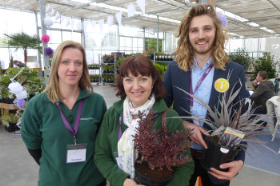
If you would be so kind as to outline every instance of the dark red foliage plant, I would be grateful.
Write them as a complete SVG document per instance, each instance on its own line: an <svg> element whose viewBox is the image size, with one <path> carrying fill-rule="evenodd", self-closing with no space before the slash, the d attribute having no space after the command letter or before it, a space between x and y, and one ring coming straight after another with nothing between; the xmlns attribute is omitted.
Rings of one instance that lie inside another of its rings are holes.
<svg viewBox="0 0 280 186"><path fill-rule="evenodd" d="M178 166L186 163L191 161L191 157L187 156L187 149L191 144L190 136L192 132L189 130L177 131L174 133L168 130L168 127L163 127L161 131L152 127L155 125L152 121L154 112L151 110L147 116L140 114L139 117L140 119L138 128L136 128L136 133L134 137L135 148L140 154L141 158L137 161L138 163L147 162L150 168L153 170L157 167L161 169L165 166L170 170L172 170L172 167Z"/></svg>

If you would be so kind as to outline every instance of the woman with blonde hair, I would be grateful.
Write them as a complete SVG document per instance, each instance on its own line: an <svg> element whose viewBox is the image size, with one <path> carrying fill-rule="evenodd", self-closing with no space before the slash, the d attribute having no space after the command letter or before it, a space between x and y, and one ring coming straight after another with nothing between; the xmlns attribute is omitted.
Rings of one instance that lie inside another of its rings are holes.
<svg viewBox="0 0 280 186"><path fill-rule="evenodd" d="M95 140L104 114L107 109L105 101L101 95L94 93L89 77L85 51L81 44L73 41L64 41L56 49L53 57L48 84L44 92L37 95L28 102L21 121L22 123L21 132L22 138L30 154L40 166L38 186L60 185L75 186L81 185L86 186L106 186L106 181L95 166L93 159L95 152Z"/></svg>

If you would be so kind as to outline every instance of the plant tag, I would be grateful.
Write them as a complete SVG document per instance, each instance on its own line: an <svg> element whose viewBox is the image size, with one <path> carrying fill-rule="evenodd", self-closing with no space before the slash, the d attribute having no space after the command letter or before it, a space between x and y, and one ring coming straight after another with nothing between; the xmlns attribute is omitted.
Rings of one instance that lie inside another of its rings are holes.
<svg viewBox="0 0 280 186"><path fill-rule="evenodd" d="M235 129L229 127L228 126L224 132L224 134L227 134L235 136L239 138L243 139L245 135L245 133Z"/></svg>
<svg viewBox="0 0 280 186"><path fill-rule="evenodd" d="M222 136L219 142L219 144L223 146L228 148L232 148L238 146L244 137L245 135L245 133L241 131L228 127L227 127Z"/></svg>
<svg viewBox="0 0 280 186"><path fill-rule="evenodd" d="M223 147L221 147L220 150L222 153L227 154L229 151L230 150Z"/></svg>

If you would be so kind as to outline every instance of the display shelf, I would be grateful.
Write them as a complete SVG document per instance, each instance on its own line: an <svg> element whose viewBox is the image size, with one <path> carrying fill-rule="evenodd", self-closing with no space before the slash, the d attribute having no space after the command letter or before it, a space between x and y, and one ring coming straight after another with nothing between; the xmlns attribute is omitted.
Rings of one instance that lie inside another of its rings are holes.
<svg viewBox="0 0 280 186"><path fill-rule="evenodd" d="M13 104L1 103L0 102L1 116L4 115L9 114L9 110L15 110L19 109L19 107Z"/></svg>

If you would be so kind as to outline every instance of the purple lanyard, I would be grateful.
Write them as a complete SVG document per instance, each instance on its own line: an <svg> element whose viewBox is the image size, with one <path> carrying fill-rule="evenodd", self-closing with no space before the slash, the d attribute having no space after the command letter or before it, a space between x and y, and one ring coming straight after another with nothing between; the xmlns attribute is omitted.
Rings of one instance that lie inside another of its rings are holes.
<svg viewBox="0 0 280 186"><path fill-rule="evenodd" d="M192 94L193 96L194 93L198 88L209 73L213 66L211 63L202 76L199 80L196 86L194 91L193 92L192 83L192 70L190 67L190 80L189 87L190 91L189 89L190 94ZM193 97L190 97L190 105L193 106Z"/></svg>
<svg viewBox="0 0 280 186"><path fill-rule="evenodd" d="M83 104L83 100L80 100L79 105L78 112L77 114L75 123L74 130L73 130L63 114L61 110L61 108L58 101L56 104L57 106L58 107L61 114L61 119L62 117L63 122L68 130L73 134L73 138L76 146L76 136L78 129L81 113Z"/></svg>
<svg viewBox="0 0 280 186"><path fill-rule="evenodd" d="M121 125L122 123L122 116L120 114L119 119L119 121L120 127L118 135L118 141L119 141L122 135Z"/></svg>

